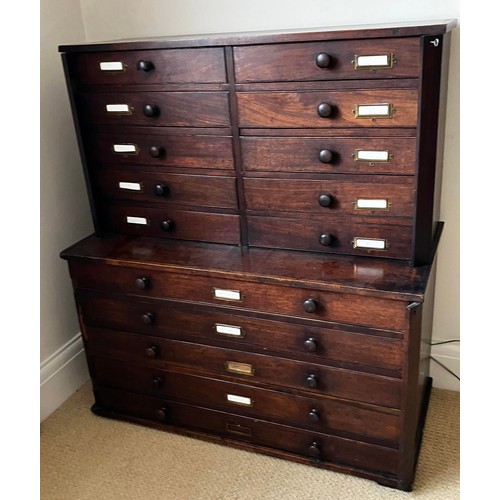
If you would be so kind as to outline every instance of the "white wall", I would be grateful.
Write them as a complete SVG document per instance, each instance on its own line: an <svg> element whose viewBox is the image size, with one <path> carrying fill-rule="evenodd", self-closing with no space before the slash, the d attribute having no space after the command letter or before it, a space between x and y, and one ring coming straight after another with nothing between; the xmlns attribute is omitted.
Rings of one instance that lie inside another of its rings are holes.
<svg viewBox="0 0 500 500"><path fill-rule="evenodd" d="M42 421L88 379L71 286L66 263L59 258L59 252L92 232L91 217L64 78L61 60L57 47L64 43L80 43L85 41L80 2L76 0L42 0L40 14L41 25L40 52L40 159L41 163L40 180L41 195L40 216L41 249L40 272L40 305L41 417Z"/></svg>

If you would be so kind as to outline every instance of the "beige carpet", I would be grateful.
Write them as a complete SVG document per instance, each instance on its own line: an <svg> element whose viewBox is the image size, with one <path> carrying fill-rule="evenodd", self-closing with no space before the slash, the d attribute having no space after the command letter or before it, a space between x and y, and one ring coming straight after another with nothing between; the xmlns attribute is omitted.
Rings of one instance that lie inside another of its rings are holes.
<svg viewBox="0 0 500 500"><path fill-rule="evenodd" d="M180 500L322 500L421 499L432 500L459 499L459 393L433 389L416 478L412 493L406 493L380 486L370 481L248 452L238 450L160 431L98 417L91 413L90 408L93 401L89 382L60 408L41 424L41 500L171 499Z"/></svg>

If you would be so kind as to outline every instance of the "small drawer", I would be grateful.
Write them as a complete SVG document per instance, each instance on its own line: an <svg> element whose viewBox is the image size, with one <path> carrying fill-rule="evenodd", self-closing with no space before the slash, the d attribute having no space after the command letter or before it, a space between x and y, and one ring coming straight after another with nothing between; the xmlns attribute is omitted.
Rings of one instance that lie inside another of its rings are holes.
<svg viewBox="0 0 500 500"><path fill-rule="evenodd" d="M273 138L242 136L241 141L243 167L245 171L296 172L302 172L364 174L385 174L414 175L416 168L416 139L403 137L383 138L330 136L322 138L282 137L271 137Z"/></svg>
<svg viewBox="0 0 500 500"><path fill-rule="evenodd" d="M248 223L249 245L259 247L314 251L337 254L358 255L364 255L376 257L410 260L412 256L412 247L413 231L411 226L380 224L358 223L353 219L346 219L337 221L307 220L271 217L248 216Z"/></svg>
<svg viewBox="0 0 500 500"><path fill-rule="evenodd" d="M165 126L188 127L229 127L230 125L227 93L207 92L105 92L82 94L79 99L79 110L89 124L118 125Z"/></svg>
<svg viewBox="0 0 500 500"><path fill-rule="evenodd" d="M305 212L313 216L343 216L360 217L374 215L378 217L413 217L414 211L414 198L415 190L413 177L381 176L372 176L369 180L365 177L358 180L347 177L337 177L333 180L315 180L256 178L246 178L244 182L246 205L248 211L269 215L280 214L286 217L286 213L297 212Z"/></svg>
<svg viewBox="0 0 500 500"><path fill-rule="evenodd" d="M347 465L368 470L394 474L398 473L399 452L391 448L328 435L320 432L308 431L249 417L172 402L161 399L105 388L97 388L96 395L100 410L112 412L116 417L120 414L200 431L273 449L279 449L317 460Z"/></svg>
<svg viewBox="0 0 500 500"><path fill-rule="evenodd" d="M140 165L154 166L157 170L163 167L197 168L220 169L234 169L231 137L206 135L171 135L164 131L159 130L154 133L141 132L139 128L131 127L118 133L102 133L92 136L90 143L90 154L95 162L102 166L115 165L136 167Z"/></svg>
<svg viewBox="0 0 500 500"><path fill-rule="evenodd" d="M235 310L248 310L285 316L363 326L404 333L408 329L407 302L402 300L393 300L354 294L320 291L289 286L249 282L231 279L186 275L137 267L123 267L74 261L70 263L70 270L75 289L90 289L180 300L189 303L200 303L221 306L228 312Z"/></svg>
<svg viewBox="0 0 500 500"><path fill-rule="evenodd" d="M276 352L285 357L306 359L313 363L345 367L357 370L370 371L376 370L392 377L402 377L404 347L401 339L381 336L382 332L372 331L365 333L351 332L332 327L326 328L313 322L306 325L250 317L210 306L190 305L179 302L148 298L108 297L80 293L77 298L82 319L86 325L133 332L147 335L181 340L187 338L201 343L230 345L234 349L250 350L263 353Z"/></svg>
<svg viewBox="0 0 500 500"><path fill-rule="evenodd" d="M102 219L105 230L116 233L176 239L232 244L240 244L239 215L181 210L167 208L163 209L138 206L106 205L102 214Z"/></svg>
<svg viewBox="0 0 500 500"><path fill-rule="evenodd" d="M104 357L151 367L166 368L180 367L208 375L215 374L233 378L250 383L262 383L280 387L287 387L318 395L334 397L393 408L400 408L401 403L402 385L401 380L392 378L276 357L180 341L171 340L91 327L87 331L87 353L91 356Z"/></svg>
<svg viewBox="0 0 500 500"><path fill-rule="evenodd" d="M357 406L333 400L311 398L219 380L177 373L154 368L142 367L108 359L92 358L91 362L94 378L98 385L166 398L198 406L207 406L211 408L268 420L327 433L350 435L361 440L378 440L393 446L398 442L400 430L400 414Z"/></svg>
<svg viewBox="0 0 500 500"><path fill-rule="evenodd" d="M222 48L197 48L195 49L180 49L128 51L85 53L75 55L75 77L79 83L91 85L118 85L184 83L223 83L227 81L225 68L224 53Z"/></svg>
<svg viewBox="0 0 500 500"><path fill-rule="evenodd" d="M395 78L418 78L420 73L420 38L400 38L357 40L350 40L247 46L234 48L236 81L240 83L253 82L292 81L316 81L321 80Z"/></svg>
<svg viewBox="0 0 500 500"><path fill-rule="evenodd" d="M139 202L148 202L169 205L184 205L188 207L209 207L237 209L235 177L175 174L165 173L161 174L148 172L127 171L106 169L95 172L99 191L105 200L119 200Z"/></svg>
<svg viewBox="0 0 500 500"><path fill-rule="evenodd" d="M330 128L353 127L416 127L418 112L418 90L402 90L386 89L381 90L319 91L287 92L249 92L237 94L239 122L239 126L243 128L298 128L307 127Z"/></svg>

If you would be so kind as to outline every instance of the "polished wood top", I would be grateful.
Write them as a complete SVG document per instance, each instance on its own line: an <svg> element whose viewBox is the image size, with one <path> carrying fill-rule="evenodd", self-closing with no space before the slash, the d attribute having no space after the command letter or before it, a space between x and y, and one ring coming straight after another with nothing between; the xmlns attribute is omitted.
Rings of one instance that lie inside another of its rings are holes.
<svg viewBox="0 0 500 500"><path fill-rule="evenodd" d="M265 283L270 283L341 292L399 300L422 302L432 265L413 267L405 262L378 258L343 256L293 251L251 248L227 245L167 240L155 238L114 235L99 237L91 235L61 252L61 258L71 261L92 261L118 266L163 270L207 276L220 277ZM436 234L438 241L442 228L442 222Z"/></svg>

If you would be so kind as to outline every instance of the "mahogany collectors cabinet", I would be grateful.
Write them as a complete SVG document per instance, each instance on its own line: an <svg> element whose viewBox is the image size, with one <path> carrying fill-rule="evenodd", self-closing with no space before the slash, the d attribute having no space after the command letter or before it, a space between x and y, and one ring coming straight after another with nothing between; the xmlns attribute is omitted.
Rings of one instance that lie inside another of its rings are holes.
<svg viewBox="0 0 500 500"><path fill-rule="evenodd" d="M367 27L316 31L194 36L61 47L96 232L61 253L68 262L95 396L93 412L370 479L398 489L411 489L431 384L428 374L433 295L433 258L443 224L437 221L449 34L455 22Z"/></svg>

